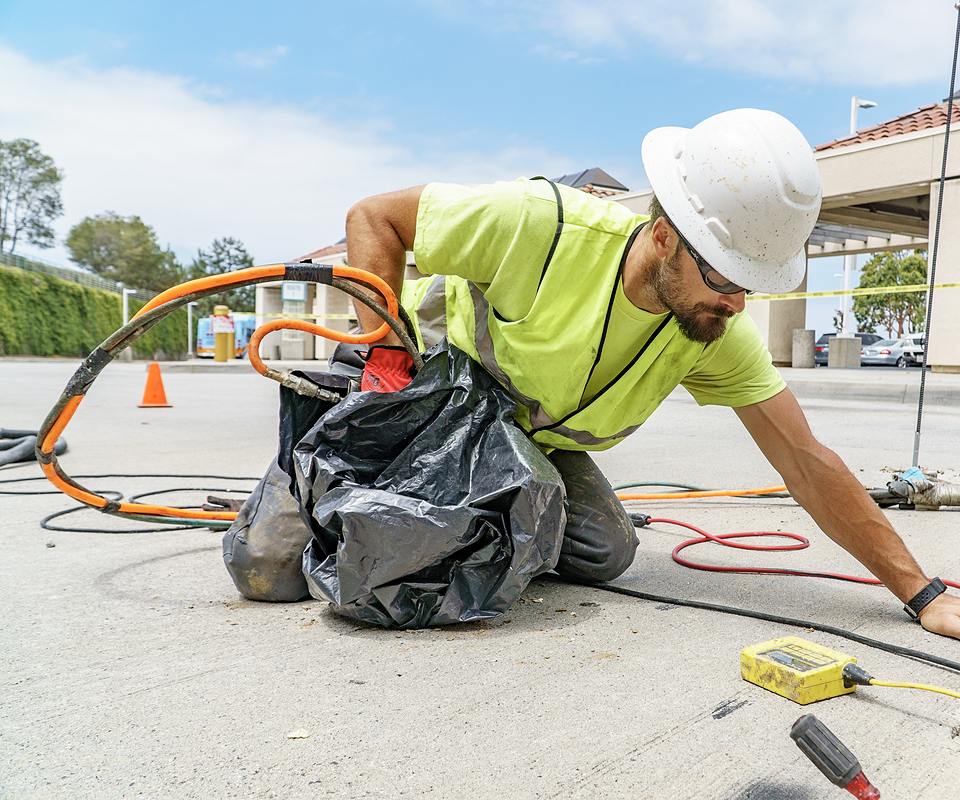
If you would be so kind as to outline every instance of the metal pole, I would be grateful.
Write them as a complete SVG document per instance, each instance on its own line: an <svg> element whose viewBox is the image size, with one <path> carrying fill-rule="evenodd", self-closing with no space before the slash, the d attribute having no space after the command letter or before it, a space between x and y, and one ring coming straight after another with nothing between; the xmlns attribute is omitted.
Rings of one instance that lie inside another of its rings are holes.
<svg viewBox="0 0 960 800"><path fill-rule="evenodd" d="M192 358L195 357L193 341L193 307L196 306L196 302L187 302L188 342L188 357Z"/></svg>
<svg viewBox="0 0 960 800"><path fill-rule="evenodd" d="M121 281L122 309L122 316L124 326L128 323L130 318L129 309L129 296L135 293L136 290L125 288ZM132 360L133 356L132 349L128 347L123 349L119 355L124 360Z"/></svg>
<svg viewBox="0 0 960 800"><path fill-rule="evenodd" d="M933 241L929 259L927 301L925 320L924 342L918 401L917 418L911 466L919 466L919 455L925 386L930 342L930 336L937 262L948 154L955 92L958 57L960 50L960 1L954 4L957 11L957 21L946 116L941 172L938 185L938 192Z"/></svg>
<svg viewBox="0 0 960 800"><path fill-rule="evenodd" d="M850 293L853 275L856 268L856 255L844 255L843 283L842 324L841 333L845 336L852 336L854 332L852 324L853 313L852 312L852 302Z"/></svg>
<svg viewBox="0 0 960 800"><path fill-rule="evenodd" d="M856 255L844 255L843 279L842 314L841 336L852 336L854 332L852 324L852 302L850 293L853 275L856 269ZM856 135L858 110L860 101L857 96L851 96L849 135Z"/></svg>

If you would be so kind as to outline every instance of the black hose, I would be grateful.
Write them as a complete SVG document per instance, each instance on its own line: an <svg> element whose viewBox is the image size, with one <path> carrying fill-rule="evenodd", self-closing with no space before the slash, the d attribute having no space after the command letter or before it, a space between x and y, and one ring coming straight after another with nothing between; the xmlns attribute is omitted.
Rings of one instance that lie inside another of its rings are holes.
<svg viewBox="0 0 960 800"><path fill-rule="evenodd" d="M789 626L815 630L850 640L869 647L918 661L960 674L960 662L864 636L842 628L811 621L785 617L764 612L705 602L659 595L634 590L608 583L591 584L594 589L659 603L695 608L756 619ZM554 580L562 582L559 578L550 577Z"/></svg>
<svg viewBox="0 0 960 800"><path fill-rule="evenodd" d="M0 466L30 462L36 460L35 450L38 432L34 430L6 429L0 427ZM61 437L55 444L55 453L59 455L65 452L67 448L66 442Z"/></svg>

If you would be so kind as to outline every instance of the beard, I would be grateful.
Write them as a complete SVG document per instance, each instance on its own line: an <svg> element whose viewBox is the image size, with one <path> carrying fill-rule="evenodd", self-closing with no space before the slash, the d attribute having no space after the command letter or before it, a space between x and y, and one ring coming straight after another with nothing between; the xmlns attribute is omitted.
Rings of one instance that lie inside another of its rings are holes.
<svg viewBox="0 0 960 800"><path fill-rule="evenodd" d="M682 277L678 261L678 254L674 254L673 258L661 260L654 276L653 287L660 303L672 312L683 335L691 341L708 344L720 338L725 332L727 319L734 314L730 309L700 302L691 304L684 301L681 288Z"/></svg>

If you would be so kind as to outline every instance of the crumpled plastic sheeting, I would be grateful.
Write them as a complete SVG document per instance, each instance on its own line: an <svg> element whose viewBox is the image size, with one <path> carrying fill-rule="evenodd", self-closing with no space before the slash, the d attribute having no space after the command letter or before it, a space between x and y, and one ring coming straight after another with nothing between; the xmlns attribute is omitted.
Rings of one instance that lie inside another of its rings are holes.
<svg viewBox="0 0 960 800"><path fill-rule="evenodd" d="M503 389L476 363L456 347L440 343L409 387L393 394L353 393L323 416L293 450L298 498L311 519L314 535L303 555L303 572L312 596L331 601L337 614L385 627L416 628L491 619L507 611L533 577L553 569L559 557L565 520L563 480L548 459L513 423L515 405Z"/></svg>
<svg viewBox="0 0 960 800"><path fill-rule="evenodd" d="M223 556L226 568L241 595L248 599L273 602L294 602L310 597L302 571L302 552L312 536L310 528L301 517L300 507L290 490L291 479L275 460L264 477L244 503L223 539Z"/></svg>
<svg viewBox="0 0 960 800"><path fill-rule="evenodd" d="M223 555L226 568L241 595L250 600L277 602L296 602L310 597L302 569L303 552L312 536L309 518L303 512L294 494L295 484L293 449L300 438L335 404L299 395L287 387L280 386L279 443L277 456L258 485L246 500L223 538ZM319 385L344 391L346 380L329 374L297 372Z"/></svg>

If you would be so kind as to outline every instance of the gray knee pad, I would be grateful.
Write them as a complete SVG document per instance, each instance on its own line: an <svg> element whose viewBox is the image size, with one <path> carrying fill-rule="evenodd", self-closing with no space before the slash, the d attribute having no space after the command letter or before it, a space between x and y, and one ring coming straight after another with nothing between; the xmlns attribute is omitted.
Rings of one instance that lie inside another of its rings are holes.
<svg viewBox="0 0 960 800"><path fill-rule="evenodd" d="M289 489L290 478L275 461L241 508L236 519L223 537L223 556L227 570L240 593L247 599L278 602L291 602L309 598L307 585L302 573L302 554L311 537L311 531L300 517L298 504Z"/></svg>
<svg viewBox="0 0 960 800"><path fill-rule="evenodd" d="M562 577L580 582L592 583L613 580L625 572L632 563L638 543L634 528L611 486L587 453L574 451L555 451L549 456L563 478L567 496L567 520L560 558L556 570Z"/></svg>

